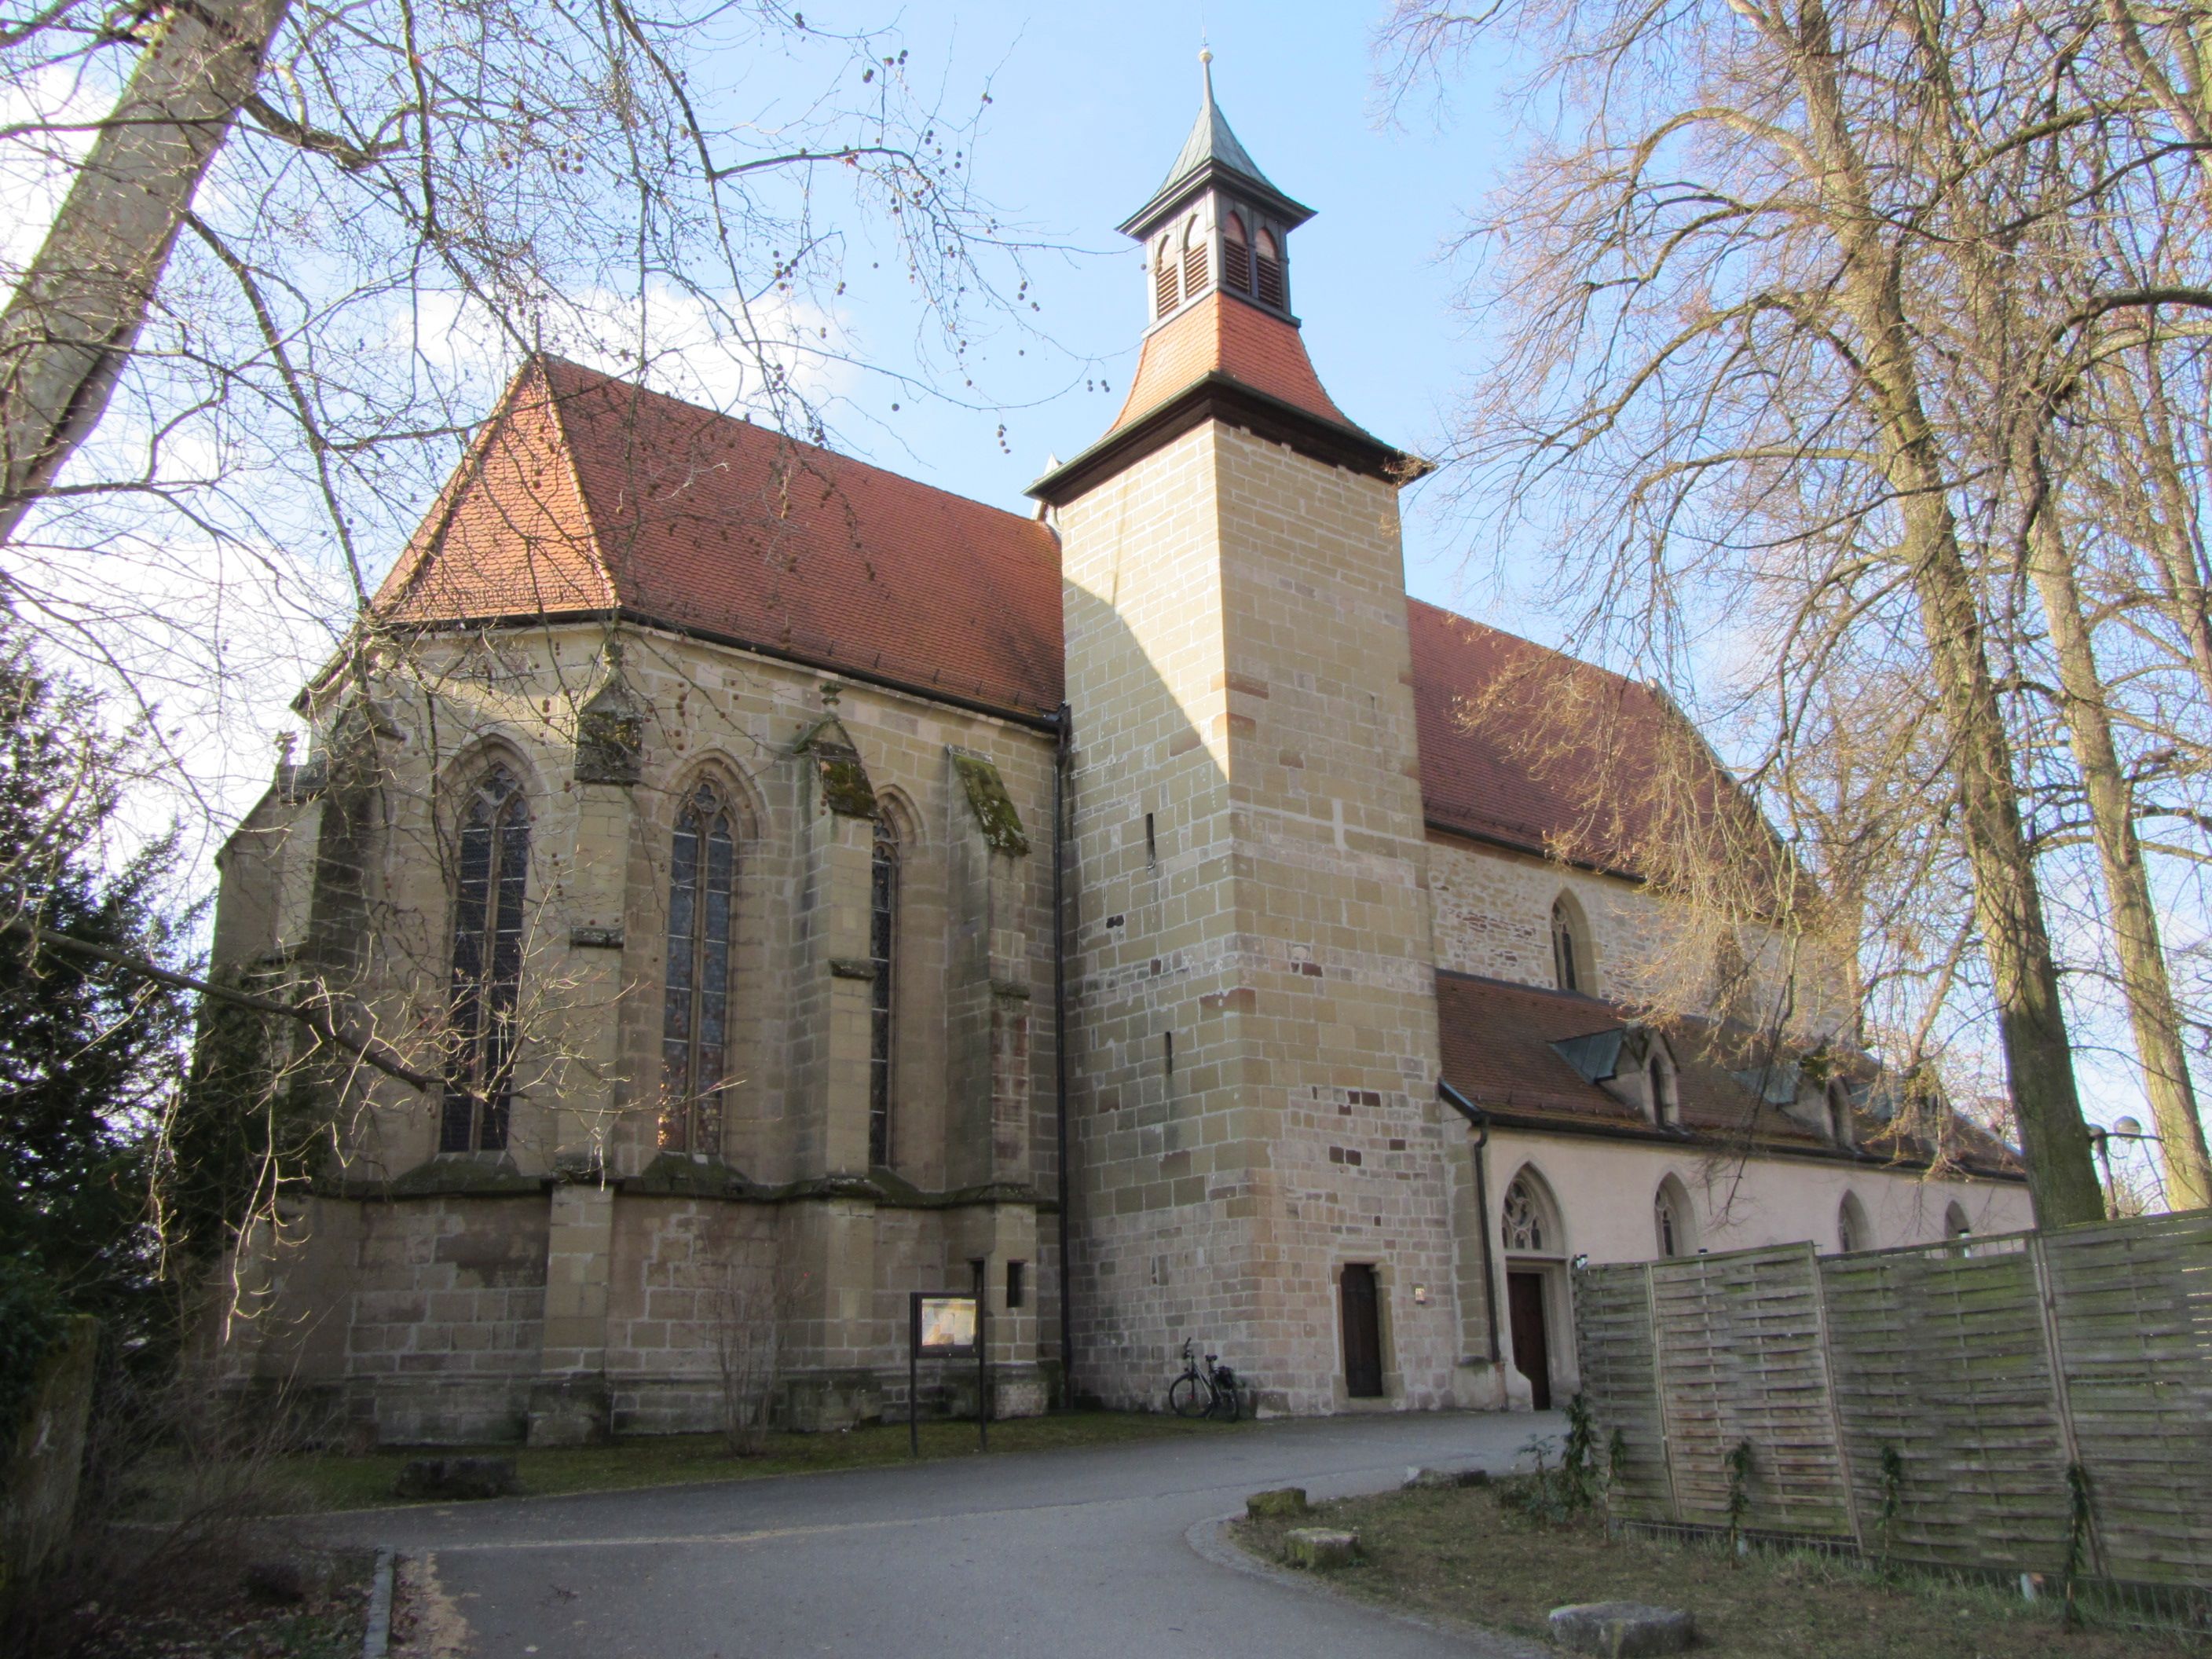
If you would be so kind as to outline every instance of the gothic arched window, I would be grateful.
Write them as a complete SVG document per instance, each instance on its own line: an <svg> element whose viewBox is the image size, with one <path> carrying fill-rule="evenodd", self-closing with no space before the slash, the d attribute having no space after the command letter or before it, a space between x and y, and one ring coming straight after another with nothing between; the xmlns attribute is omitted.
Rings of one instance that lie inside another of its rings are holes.
<svg viewBox="0 0 2212 1659"><path fill-rule="evenodd" d="M1231 212L1223 224L1224 264L1223 281L1224 286L1239 292L1249 293L1253 286L1251 251L1245 226L1241 216Z"/></svg>
<svg viewBox="0 0 2212 1659"><path fill-rule="evenodd" d="M1506 1191L1501 1209L1503 1242L1508 1252L1538 1255L1556 1253L1557 1245L1544 1203L1525 1172L1516 1176Z"/></svg>
<svg viewBox="0 0 2212 1659"><path fill-rule="evenodd" d="M505 766L493 766L476 784L460 825L452 947L452 969L440 1146L444 1152L502 1149L507 1146L514 1060L530 830L526 800L514 775Z"/></svg>
<svg viewBox="0 0 2212 1659"><path fill-rule="evenodd" d="M872 1166L890 1164L899 877L899 848L896 831L887 814L880 811L876 823L872 864L870 955L872 970L871 1019L869 1155Z"/></svg>
<svg viewBox="0 0 2212 1659"><path fill-rule="evenodd" d="M1594 963L1586 933L1578 913L1571 902L1564 893L1554 902L1550 920L1556 984L1560 990L1595 994Z"/></svg>
<svg viewBox="0 0 2212 1659"><path fill-rule="evenodd" d="M1183 234L1182 274L1182 290L1186 299L1196 295L1206 286L1208 276L1208 255L1206 234L1194 214L1187 222Z"/></svg>
<svg viewBox="0 0 2212 1659"><path fill-rule="evenodd" d="M664 1012L663 1072L659 1142L665 1150L712 1155L721 1151L722 1100L726 1081L732 927L737 858L733 815L720 791L702 782L682 805L672 841Z"/></svg>
<svg viewBox="0 0 2212 1659"><path fill-rule="evenodd" d="M1838 1217L1838 1238L1839 1249L1844 1254L1872 1248L1874 1243L1871 1228L1863 1206L1854 1194L1846 1193L1839 1206Z"/></svg>
<svg viewBox="0 0 2212 1659"><path fill-rule="evenodd" d="M1274 237L1263 228L1255 238L1257 297L1268 305L1288 309L1285 265Z"/></svg>
<svg viewBox="0 0 2212 1659"><path fill-rule="evenodd" d="M1963 1206L1954 1200L1947 1206L1944 1225L1944 1236L1947 1240L1957 1240L1971 1237L1972 1230L1968 1217Z"/></svg>
<svg viewBox="0 0 2212 1659"><path fill-rule="evenodd" d="M1663 1179L1655 1193L1654 1212L1656 1239L1660 1257L1671 1258L1691 1255L1695 1248L1692 1214L1687 1195L1678 1179L1670 1175Z"/></svg>
<svg viewBox="0 0 2212 1659"><path fill-rule="evenodd" d="M1175 308L1177 302L1178 283L1177 279L1178 264L1170 237L1164 234L1158 240L1154 251L1155 307L1156 316L1164 316Z"/></svg>

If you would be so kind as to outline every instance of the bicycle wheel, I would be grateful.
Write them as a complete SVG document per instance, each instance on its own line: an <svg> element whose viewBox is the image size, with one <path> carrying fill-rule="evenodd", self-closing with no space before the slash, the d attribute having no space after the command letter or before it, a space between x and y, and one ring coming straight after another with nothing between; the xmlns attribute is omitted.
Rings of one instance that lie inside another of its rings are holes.
<svg viewBox="0 0 2212 1659"><path fill-rule="evenodd" d="M1241 1413L1241 1393L1235 1384L1216 1387L1214 1407L1211 1414L1232 1423L1239 1421Z"/></svg>
<svg viewBox="0 0 2212 1659"><path fill-rule="evenodd" d="M1202 1377L1192 1373L1187 1373L1176 1379L1170 1388L1169 1400L1170 1410L1177 1416L1188 1419L1196 1419L1206 1416L1213 1407L1212 1392Z"/></svg>

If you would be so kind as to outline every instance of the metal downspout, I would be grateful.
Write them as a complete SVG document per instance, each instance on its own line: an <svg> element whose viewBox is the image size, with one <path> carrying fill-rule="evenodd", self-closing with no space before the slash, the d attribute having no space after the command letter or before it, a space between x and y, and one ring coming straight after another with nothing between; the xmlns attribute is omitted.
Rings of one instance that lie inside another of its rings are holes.
<svg viewBox="0 0 2212 1659"><path fill-rule="evenodd" d="M1440 1076L1437 1085L1439 1097L1466 1118L1478 1133L1470 1152L1475 1181L1480 1234L1482 1243L1482 1261L1489 1363L1501 1363L1496 1303L1497 1286L1486 1196L1486 1152L1490 1127L1489 1114L1469 1101Z"/></svg>
<svg viewBox="0 0 2212 1659"><path fill-rule="evenodd" d="M1070 1241L1071 1180L1068 1127L1068 1060L1066 988L1065 851L1067 777L1071 757L1071 710L1065 702L1057 710L1054 775L1053 888L1054 1054L1055 1058L1059 1257L1058 1265L1063 1406L1072 1406L1075 1401Z"/></svg>

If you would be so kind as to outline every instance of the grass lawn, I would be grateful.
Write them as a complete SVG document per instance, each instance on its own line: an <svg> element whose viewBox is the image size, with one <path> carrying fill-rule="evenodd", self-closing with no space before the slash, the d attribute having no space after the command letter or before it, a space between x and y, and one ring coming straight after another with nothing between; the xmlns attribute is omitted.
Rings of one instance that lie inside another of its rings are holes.
<svg viewBox="0 0 2212 1659"><path fill-rule="evenodd" d="M1686 1608L1695 1616L1701 1641L1694 1651L1711 1659L2203 1659L2203 1647L2128 1631L2066 1631L2050 1601L2033 1607L2000 1590L1916 1579L1886 1580L1863 1565L1808 1554L1760 1552L1738 1559L1720 1547L1607 1537L1595 1516L1541 1526L1500 1502L1500 1487L1410 1491L1317 1504L1309 1518L1237 1522L1231 1531L1239 1545L1265 1559L1281 1560L1281 1534L1294 1525L1333 1525L1358 1531L1364 1559L1328 1574L1329 1583L1359 1598L1542 1640L1550 1609L1568 1603L1621 1599Z"/></svg>
<svg viewBox="0 0 2212 1659"><path fill-rule="evenodd" d="M362 1455L316 1455L281 1459L276 1473L303 1508L343 1510L394 1503L393 1486L403 1465L412 1457L478 1451L514 1457L522 1492L540 1495L734 1480L893 1464L908 1457L908 1429L901 1424L869 1425L820 1434L771 1433L760 1456L733 1457L718 1435L637 1437L602 1446L557 1449L497 1447L382 1449ZM1166 1437L1239 1432L1243 1426L1158 1414L1085 1411L994 1422L988 1431L991 1454L1112 1444ZM974 1422L925 1422L921 1428L921 1455L926 1460L977 1455L977 1431Z"/></svg>

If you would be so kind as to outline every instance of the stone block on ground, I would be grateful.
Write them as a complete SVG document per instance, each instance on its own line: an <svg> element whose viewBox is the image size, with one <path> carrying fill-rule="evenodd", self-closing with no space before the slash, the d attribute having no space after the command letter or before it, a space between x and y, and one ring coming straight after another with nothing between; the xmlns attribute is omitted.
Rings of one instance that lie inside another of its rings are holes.
<svg viewBox="0 0 2212 1659"><path fill-rule="evenodd" d="M1358 1538L1357 1532L1318 1528L1294 1528L1285 1534L1288 1558L1292 1565L1313 1570L1322 1570L1351 1565L1358 1554Z"/></svg>
<svg viewBox="0 0 2212 1659"><path fill-rule="evenodd" d="M517 1488L514 1460L500 1456L450 1456L414 1459L404 1464L395 1486L395 1494L403 1498L473 1500L507 1496Z"/></svg>
<svg viewBox="0 0 2212 1659"><path fill-rule="evenodd" d="M1692 1615L1685 1611L1625 1601L1567 1605L1553 1610L1549 1616L1550 1636L1555 1643L1571 1651L1609 1659L1638 1659L1685 1651L1696 1641Z"/></svg>
<svg viewBox="0 0 2212 1659"><path fill-rule="evenodd" d="M1276 1516L1301 1516L1309 1511L1307 1494L1304 1488L1287 1487L1264 1491L1249 1495L1246 1501L1248 1517L1255 1519Z"/></svg>

